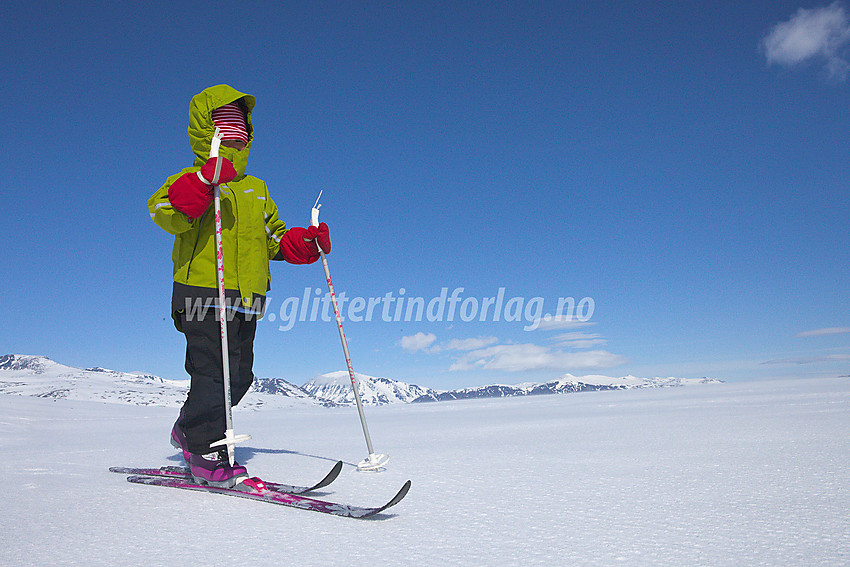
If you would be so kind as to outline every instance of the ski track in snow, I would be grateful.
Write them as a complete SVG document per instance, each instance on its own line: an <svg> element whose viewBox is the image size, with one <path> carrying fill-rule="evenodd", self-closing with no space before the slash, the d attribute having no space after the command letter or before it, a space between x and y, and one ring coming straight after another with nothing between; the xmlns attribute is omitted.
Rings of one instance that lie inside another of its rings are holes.
<svg viewBox="0 0 850 567"><path fill-rule="evenodd" d="M375 449L392 455L385 473L357 473L353 465L367 453L356 413L351 407L235 410L235 432L253 434L253 439L237 448L237 456L255 475L282 482L303 483L319 479L339 457L347 464L340 478L320 495L327 500L366 505L383 503L409 478L414 482L408 498L376 520L352 520L222 496L131 484L107 469L111 465L156 466L179 463L177 453L168 444L168 434L177 409L0 395L0 470L5 485L0 501L5 521L0 540L0 565L182 565L203 564L376 565L845 565L850 563L850 475L846 464L850 453L850 379L749 382L686 388L650 389L374 407L366 408Z"/></svg>

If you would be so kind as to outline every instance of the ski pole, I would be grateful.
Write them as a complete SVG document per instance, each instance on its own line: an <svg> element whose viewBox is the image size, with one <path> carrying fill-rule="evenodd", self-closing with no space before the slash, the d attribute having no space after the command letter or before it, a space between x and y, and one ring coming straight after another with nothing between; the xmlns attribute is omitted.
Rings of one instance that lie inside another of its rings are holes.
<svg viewBox="0 0 850 567"><path fill-rule="evenodd" d="M225 286L223 260L222 226L220 192L219 183L221 164L221 159L217 159L214 177L212 181L214 193L214 206L216 233L219 313L221 336L222 359L226 429L224 439L211 444L210 448L222 445L226 446L230 465L233 466L235 459L235 444L250 439L250 435L234 435L232 421L232 410L230 386L230 370L225 299ZM209 158L218 158L221 136L220 129L216 126L211 145Z"/></svg>
<svg viewBox="0 0 850 567"><path fill-rule="evenodd" d="M373 448L359 391L358 381L354 372L347 342L343 329L341 316L333 286L325 253L316 238L316 245L321 258L337 323L339 333L358 412L366 442L369 456L357 465L359 471L378 471L389 461L389 456L385 454L375 454ZM311 219L311 226L319 227L318 217L320 206L319 201L322 195L321 191L312 210Z"/></svg>

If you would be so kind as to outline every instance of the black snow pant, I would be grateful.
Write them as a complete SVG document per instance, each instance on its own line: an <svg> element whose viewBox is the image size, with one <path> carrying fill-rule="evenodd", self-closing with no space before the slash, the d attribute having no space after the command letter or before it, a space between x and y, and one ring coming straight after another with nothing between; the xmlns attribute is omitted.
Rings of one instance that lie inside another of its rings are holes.
<svg viewBox="0 0 850 567"><path fill-rule="evenodd" d="M190 390L182 411L179 424L186 437L189 452L196 454L206 454L222 448L211 449L209 445L224 438L226 428L220 322L211 309L206 317L190 319L182 312L180 320L187 344L185 367L191 378ZM227 323L228 345L230 366L231 404L236 406L252 386L253 378L253 345L256 329L256 317L237 312Z"/></svg>

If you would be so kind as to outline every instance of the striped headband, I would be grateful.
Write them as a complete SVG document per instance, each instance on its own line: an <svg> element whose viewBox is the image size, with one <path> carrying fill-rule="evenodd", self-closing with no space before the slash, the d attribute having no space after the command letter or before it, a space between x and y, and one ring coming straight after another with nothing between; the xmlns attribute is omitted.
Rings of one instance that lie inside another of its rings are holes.
<svg viewBox="0 0 850 567"><path fill-rule="evenodd" d="M241 108L235 101L219 108L214 109L211 114L214 125L220 129L223 140L240 140L246 144L248 143L248 133L244 115Z"/></svg>

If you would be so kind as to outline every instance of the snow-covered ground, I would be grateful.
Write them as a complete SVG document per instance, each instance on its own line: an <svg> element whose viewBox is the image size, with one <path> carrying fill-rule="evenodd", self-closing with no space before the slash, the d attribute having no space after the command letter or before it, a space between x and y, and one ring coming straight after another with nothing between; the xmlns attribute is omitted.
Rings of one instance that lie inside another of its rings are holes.
<svg viewBox="0 0 850 567"><path fill-rule="evenodd" d="M300 483L318 479L339 457L349 465L323 497L358 504L378 504L393 494L408 477L414 482L409 497L379 520L353 520L215 495L130 484L107 468L112 465L157 466L179 462L167 439L177 408L0 395L0 467L3 528L0 532L0 565L407 565L668 565L847 565L850 561L850 378L748 382L685 388L662 388L420 404L401 404L366 408L375 448L392 456L385 473L357 473L352 465L367 455L355 409L302 406L234 412L236 431L255 437L236 451L251 473L268 479Z"/></svg>

